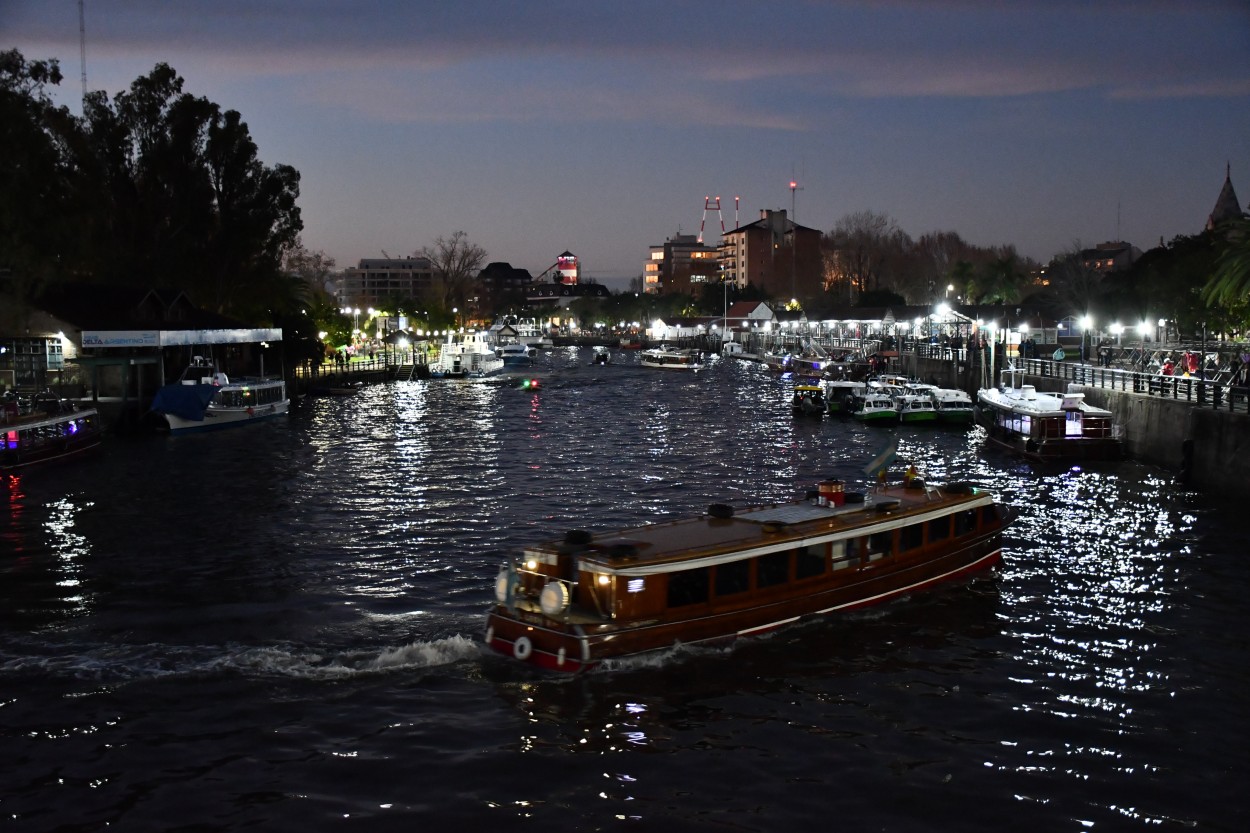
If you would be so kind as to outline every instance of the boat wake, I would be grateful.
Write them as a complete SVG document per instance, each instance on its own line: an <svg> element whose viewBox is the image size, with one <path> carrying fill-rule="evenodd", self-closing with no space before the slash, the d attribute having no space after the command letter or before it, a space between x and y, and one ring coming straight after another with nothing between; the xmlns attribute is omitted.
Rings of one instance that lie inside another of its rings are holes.
<svg viewBox="0 0 1250 833"><path fill-rule="evenodd" d="M414 642L401 647L341 654L328 654L307 646L282 645L266 646L172 646L163 644L118 646L101 646L82 653L51 656L0 656L0 676L34 675L113 682L165 678L236 675L292 677L310 679L337 679L406 670L447 666L479 657L480 646L473 638L458 635L439 639Z"/></svg>

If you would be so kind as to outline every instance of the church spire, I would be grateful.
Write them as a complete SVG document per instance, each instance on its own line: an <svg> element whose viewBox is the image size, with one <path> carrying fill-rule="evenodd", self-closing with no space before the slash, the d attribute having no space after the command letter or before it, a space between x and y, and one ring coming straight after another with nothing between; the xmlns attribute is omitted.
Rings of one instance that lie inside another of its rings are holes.
<svg viewBox="0 0 1250 833"><path fill-rule="evenodd" d="M1226 166L1226 178L1215 205L1207 220L1206 229L1210 230L1221 223L1244 216L1243 212L1232 185L1231 180L1231 161Z"/></svg>

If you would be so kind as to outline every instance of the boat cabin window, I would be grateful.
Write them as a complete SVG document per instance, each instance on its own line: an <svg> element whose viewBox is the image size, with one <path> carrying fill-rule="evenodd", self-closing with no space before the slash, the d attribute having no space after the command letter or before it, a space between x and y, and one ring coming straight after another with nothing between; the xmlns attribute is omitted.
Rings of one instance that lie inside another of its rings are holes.
<svg viewBox="0 0 1250 833"><path fill-rule="evenodd" d="M905 551L920 547L923 543L923 524L916 523L903 527L900 531L900 549Z"/></svg>
<svg viewBox="0 0 1250 833"><path fill-rule="evenodd" d="M949 516L934 519L928 522L928 540L932 542L944 540L950 536L951 524Z"/></svg>
<svg viewBox="0 0 1250 833"><path fill-rule="evenodd" d="M790 553L786 552L778 552L762 556L756 559L757 580L757 586L761 588L783 584L789 580Z"/></svg>
<svg viewBox="0 0 1250 833"><path fill-rule="evenodd" d="M869 561L878 560L888 553L891 547L892 541L892 532L878 532L868 536L867 551L867 556Z"/></svg>
<svg viewBox="0 0 1250 833"><path fill-rule="evenodd" d="M965 535L975 531L977 524L977 509L969 509L953 515L954 527L954 533L957 537Z"/></svg>
<svg viewBox="0 0 1250 833"><path fill-rule="evenodd" d="M750 589L750 560L744 559L718 565L715 571L715 591L717 596L722 596L745 592Z"/></svg>
<svg viewBox="0 0 1250 833"><path fill-rule="evenodd" d="M251 392L249 389L231 389L220 391L217 395L218 401L222 407L235 408L245 407L253 404Z"/></svg>
<svg viewBox="0 0 1250 833"><path fill-rule="evenodd" d="M667 594L669 607L677 607L694 604L706 603L709 598L709 567L700 567L668 574Z"/></svg>
<svg viewBox="0 0 1250 833"><path fill-rule="evenodd" d="M999 508L997 505L992 504L981 508L982 515L981 516L982 523L987 526L991 526L999 522L1001 519Z"/></svg>
<svg viewBox="0 0 1250 833"><path fill-rule="evenodd" d="M815 545L809 545L795 551L796 557L796 580L824 574L826 560L823 546Z"/></svg>
<svg viewBox="0 0 1250 833"><path fill-rule="evenodd" d="M859 563L860 539L853 538L831 544L832 568L835 571L855 566Z"/></svg>

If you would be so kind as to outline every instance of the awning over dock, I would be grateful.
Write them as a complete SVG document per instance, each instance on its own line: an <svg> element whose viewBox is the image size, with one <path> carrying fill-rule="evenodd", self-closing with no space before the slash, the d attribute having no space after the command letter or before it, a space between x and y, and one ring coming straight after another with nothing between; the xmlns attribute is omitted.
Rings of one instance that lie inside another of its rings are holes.
<svg viewBox="0 0 1250 833"><path fill-rule="evenodd" d="M212 345L223 344L249 344L282 341L282 332L281 328L236 328L232 329L128 330L82 330L82 348L156 347Z"/></svg>

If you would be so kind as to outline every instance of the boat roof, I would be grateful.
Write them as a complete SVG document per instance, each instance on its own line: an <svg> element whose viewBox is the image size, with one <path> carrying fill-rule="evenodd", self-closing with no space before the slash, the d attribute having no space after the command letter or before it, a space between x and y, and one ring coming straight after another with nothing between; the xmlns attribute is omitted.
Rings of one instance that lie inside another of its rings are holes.
<svg viewBox="0 0 1250 833"><path fill-rule="evenodd" d="M948 515L961 510L990 504L994 501L988 491L965 484L927 487L890 487L865 495L864 502L822 506L806 500L739 509L729 519L710 515L619 530L594 538L590 544L576 553L583 567L599 572L629 576L639 576L695 567L791 549L813 539L835 539L887 530ZM567 545L557 541L527 548L526 553L542 554L564 551Z"/></svg>

